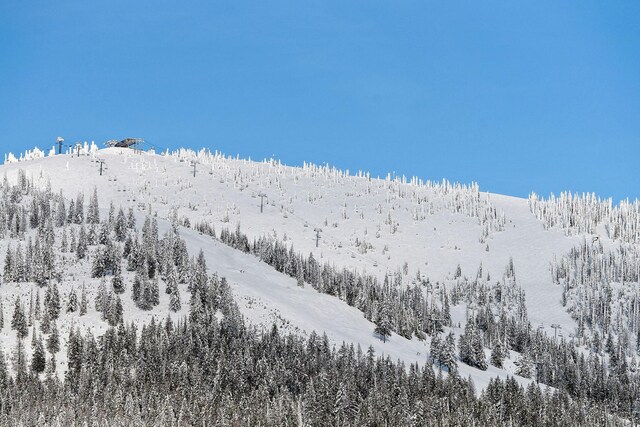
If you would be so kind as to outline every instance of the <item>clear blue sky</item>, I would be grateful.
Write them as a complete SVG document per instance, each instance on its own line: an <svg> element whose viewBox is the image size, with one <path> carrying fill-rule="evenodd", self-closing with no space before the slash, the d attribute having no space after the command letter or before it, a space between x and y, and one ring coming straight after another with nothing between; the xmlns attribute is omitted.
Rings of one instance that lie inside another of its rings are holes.
<svg viewBox="0 0 640 427"><path fill-rule="evenodd" d="M605 1L328 1L249 2L239 1L47 1L1 0L0 5L0 130L2 151L48 146L60 135L69 142L141 136L159 147L206 147L259 160L273 154L286 163L327 162L349 170L365 169L382 176L391 171L424 178L479 182L482 189L525 197L529 192L590 191L616 199L640 197L640 1Z"/></svg>

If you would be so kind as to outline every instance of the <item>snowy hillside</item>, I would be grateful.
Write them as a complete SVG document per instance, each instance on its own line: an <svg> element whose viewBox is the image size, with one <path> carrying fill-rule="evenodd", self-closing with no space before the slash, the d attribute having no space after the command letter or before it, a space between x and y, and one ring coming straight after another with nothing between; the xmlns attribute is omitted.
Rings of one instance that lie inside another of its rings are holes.
<svg viewBox="0 0 640 427"><path fill-rule="evenodd" d="M131 150L103 149L93 155L49 157L4 165L2 171L12 180L21 168L40 185L50 182L55 193L62 189L69 198L81 192L89 196L97 186L103 209L113 200L116 206L133 207L139 212L147 212L149 204L159 218L186 217L193 224L204 220L218 230L226 227L233 230L238 224L251 239L267 234L293 244L296 250L339 265L382 276L404 269L404 263L408 264L407 280L411 281L419 273L433 281L443 280L454 273L459 263L463 275L473 276L481 264L486 272L499 281L511 256L518 272L519 284L527 294L527 306L532 323L549 329L550 323L559 323L567 331L576 326L560 306L561 288L552 285L549 267L553 257L569 251L580 239L566 238L561 231L548 230L531 214L526 200L480 192L477 185L463 186L446 183L419 183L401 178L372 179L360 173L355 176L327 167L291 168L272 161L254 162L186 151L169 155L133 154ZM99 159L105 160L104 176L99 175ZM321 229L319 245L316 249L316 227ZM265 194L263 214L260 213L261 193ZM197 163L194 179L192 161Z"/></svg>
<svg viewBox="0 0 640 427"><path fill-rule="evenodd" d="M579 376L588 369L584 356L607 337L618 344L617 356L635 366L637 318L640 304L632 284L639 282L637 247L629 233L610 234L591 226L571 232L549 219L560 214L541 213L539 197L528 200L481 192L477 184L464 185L395 177L375 178L361 172L353 174L327 166L288 167L272 159L259 162L228 157L204 150L157 154L124 149L87 147L79 153L47 156L39 150L20 156L8 155L0 169L7 203L0 214L8 229L0 244L0 270L5 272L0 292L5 323L0 336L8 360L16 344L16 333L9 325L17 296L35 329L43 320L33 318L34 307L41 304L56 279L63 308L57 320L62 350L57 357L57 374L62 377L68 368L66 336L77 328L100 337L118 318L141 325L171 317L176 321L194 311L190 279L171 279L171 274L182 275L179 261L173 274L157 259L162 274L142 281L157 295L151 307L142 306L132 283L140 280L134 257L139 233L160 247L179 247L182 240L190 258L198 256L209 272L227 281L242 314L257 328L268 332L272 326L306 337L326 333L332 344L350 343L402 362L453 369L463 378L471 377L481 393L493 378L519 374L518 381L525 385L536 379L559 389L568 382L552 359L562 352L571 352ZM575 248L597 241L601 249L592 259L623 244L634 262L627 275L597 275L589 289L582 289L584 280L576 280ZM621 292L608 302L631 301L617 318L598 324L593 306L586 326L582 307L596 294L596 283L622 282ZM97 258L112 251L125 251L123 267L97 266ZM38 208L62 219L54 227L32 218ZM116 215L129 215L118 244L108 243L110 233L118 233ZM86 220L74 221L71 203L77 207L90 202ZM86 256L79 257L77 242L85 232L92 234ZM444 360L448 333L456 344L454 362ZM114 293L108 289L115 275L121 276L123 291ZM56 259L39 274L37 255ZM33 248L48 234L54 249ZM66 310L72 297L87 311ZM6 264L24 265L29 274L21 273ZM13 197L31 185L37 193L23 191L24 197ZM602 360L610 360L615 350L608 349ZM20 212L32 225L21 225Z"/></svg>

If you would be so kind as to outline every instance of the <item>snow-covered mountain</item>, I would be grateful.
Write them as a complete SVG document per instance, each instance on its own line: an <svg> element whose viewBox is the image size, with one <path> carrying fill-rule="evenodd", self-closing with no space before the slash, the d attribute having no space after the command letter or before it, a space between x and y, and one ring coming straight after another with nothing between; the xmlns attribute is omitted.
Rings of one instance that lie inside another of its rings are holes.
<svg viewBox="0 0 640 427"><path fill-rule="evenodd" d="M628 224L621 234L613 225L637 220L637 203L615 212L608 202L585 196L544 200L534 195L529 200L482 192L477 184L464 185L392 176L375 178L364 172L351 173L325 165L286 166L273 159L256 162L202 150L197 152L185 149L159 154L119 148L100 149L86 145L82 150L61 155L34 150L21 156L8 155L0 173L6 198L28 186L56 197L44 203L54 212L75 202L76 206L97 200L101 220L132 211L139 232L151 218L161 238L176 229L191 257L201 253L209 272L225 278L244 317L259 328L269 331L272 325L305 337L326 333L331 344L351 343L408 364L447 366L431 349L435 335L440 344L451 331L456 342L479 334L484 354L465 358L462 341L455 352L457 374L474 379L479 394L494 377L514 376L524 386L537 379L558 388L565 384L553 367L552 352L570 348L578 358L604 349L608 337L617 347L599 355L609 362L613 351L635 368L637 319L640 306L638 296L638 240ZM52 227L55 279L51 272L42 285L56 280L63 308L57 321L63 347L57 358L57 373L62 377L67 369L66 336L76 328L101 336L110 325L95 303L105 291L105 274L93 274L101 242L90 242L86 258L62 247L60 241L75 241L84 225L62 220L63 225ZM163 271L158 300L152 309L141 308L132 295L136 271L122 268L125 291L119 296L124 322L142 324L171 317L178 321L192 309L187 281L178 284L180 309L164 289L169 280ZM45 290L26 276L21 280L8 274L0 288L5 323L0 338L8 359L16 343L16 333L9 325L17 296L31 314L37 301L44 305ZM37 241L36 231L20 224L20 211L12 212L7 203L0 219L7 222L0 246L0 272ZM593 276L599 259L630 261L625 269L612 261L614 274ZM27 222L39 200L30 193L10 206L23 206ZM64 310L72 294L87 301L87 314ZM504 350L502 367L494 366L492 352L502 346ZM602 214L587 216L592 206L602 206ZM592 302L608 292L607 304ZM100 233L99 219L88 232ZM591 280L576 279L579 274L590 274ZM585 217L592 226L579 227ZM526 335L526 343L511 342ZM575 214L577 219L556 222ZM30 319L34 327L43 320ZM624 307L618 314L610 307Z"/></svg>

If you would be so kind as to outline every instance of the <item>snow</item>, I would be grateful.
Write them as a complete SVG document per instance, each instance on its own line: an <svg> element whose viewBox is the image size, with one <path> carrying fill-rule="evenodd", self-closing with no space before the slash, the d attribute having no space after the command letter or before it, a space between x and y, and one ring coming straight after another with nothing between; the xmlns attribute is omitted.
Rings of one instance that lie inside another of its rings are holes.
<svg viewBox="0 0 640 427"><path fill-rule="evenodd" d="M410 279L419 273L433 282L449 278L459 263L464 274L472 278L481 262L494 282L501 279L509 260L513 256L518 285L525 289L528 314L534 328L539 327L553 337L552 324L559 324L566 335L575 330L575 323L560 304L561 288L552 283L549 268L554 255L565 253L581 240L582 236L567 236L560 230L544 230L542 223L530 211L525 199L485 193L478 194L484 206L492 206L505 216L504 231L490 230L485 242L480 243L483 229L478 218L454 212L447 207L448 196L436 189L421 187L417 179L374 179L363 173L352 176L328 167L286 167L273 160L255 162L215 155L213 159L183 151L178 155L141 153L119 148L98 149L94 144L84 143L79 154L48 155L9 156L0 171L15 183L20 168L38 185L45 186L49 181L55 193L62 189L67 198L74 198L78 192L84 192L87 201L96 186L103 212L112 200L116 206L134 207L140 215L150 209L158 215L161 230L166 228L172 211L194 223L204 220L214 225L218 233L224 226L234 230L237 224L251 238L269 234L293 244L295 249L322 261L383 277L408 265ZM180 228L192 255L203 249L209 269L228 279L243 314L254 324L268 328L274 321L288 330L303 334L326 331L333 344L354 343L365 349L372 345L378 354L412 363L426 363L429 343L393 334L385 344L373 335L374 326L364 318L361 312L336 298L319 293L310 287L300 288L293 279L279 273L253 256L236 251L191 229ZM491 367L483 372L459 363L461 376L471 376L480 390L495 376L505 376L513 372L513 364L507 361L505 371ZM161 302L157 312L145 313L135 309L127 293L123 299L126 320L146 321L152 314L163 319L169 311L167 298L161 288ZM59 323L73 322L82 328L91 328L97 335L106 328L106 323L98 319L89 296L92 316L66 318L64 314ZM14 289L2 286L6 324L10 322ZM455 324L464 327L464 306L452 307ZM11 332L6 325L1 338L5 351L11 350ZM181 289L183 308L179 315L184 314L188 306L187 289ZM260 213L260 193L266 194L264 212ZM317 249L315 228L323 229ZM65 340L67 329L60 327L61 341ZM105 167L101 177L99 160L104 160ZM418 196L426 196L427 202L417 203ZM193 176L192 160L198 162Z"/></svg>

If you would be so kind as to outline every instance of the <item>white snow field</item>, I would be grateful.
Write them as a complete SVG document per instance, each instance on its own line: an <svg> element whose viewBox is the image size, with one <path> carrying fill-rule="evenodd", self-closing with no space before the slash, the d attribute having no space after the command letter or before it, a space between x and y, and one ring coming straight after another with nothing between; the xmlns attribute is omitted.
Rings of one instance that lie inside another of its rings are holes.
<svg viewBox="0 0 640 427"><path fill-rule="evenodd" d="M554 256L568 252L583 236L568 237L560 230L546 230L530 211L527 200L480 192L476 185L458 186L446 183L424 183L399 177L373 178L363 173L350 174L325 166L287 167L271 159L260 162L231 158L216 153L181 150L172 154L137 153L129 149L88 147L78 155L26 155L20 160L11 154L0 168L0 174L15 183L20 169L39 186L49 185L69 199L84 191L87 200L96 186L104 216L112 200L116 207L134 207L139 216L138 225L149 210L157 215L161 236L173 215L190 220L191 224L206 220L218 232L225 227L234 230L238 224L250 239L268 234L285 241L304 254L312 253L316 259L381 277L406 269L406 281L419 274L433 282L449 279L459 264L463 275L474 277L480 263L495 281L500 280L512 256L518 285L525 291L528 315L533 326L553 336L552 324L560 325L560 332L567 340L577 327L560 303L562 289L552 283L549 267ZM282 274L250 254L245 254L194 230L182 227L179 234L185 239L191 256L203 250L209 270L227 278L244 315L254 324L268 329L274 321L287 330L303 334L326 332L333 343L353 343L407 363L427 361L428 341L409 340L394 333L385 344L373 334L374 326L362 313L337 298L295 285L296 280ZM107 326L93 309L93 288L98 279L86 279L90 266L69 262L61 290L62 295L72 286L78 291L84 280L89 294L90 315L62 314L58 323L63 343L69 327L77 325L100 334ZM134 305L127 290L123 298L125 321L146 321L152 316L162 319L169 313L167 296L162 291L160 305L150 312L139 311ZM507 359L504 371L491 366L484 372L459 362L460 376L471 376L480 390L492 377L513 374L515 365ZM10 319L15 292L27 295L32 287L11 284L0 286L6 321ZM10 352L15 334L6 324L0 336L4 350ZM464 327L466 307L457 305L451 309L454 325ZM182 310L172 316L182 316L188 312L188 292L181 288ZM57 367L64 372L64 350ZM7 246L0 244L0 264ZM101 176L99 161L104 161Z"/></svg>

